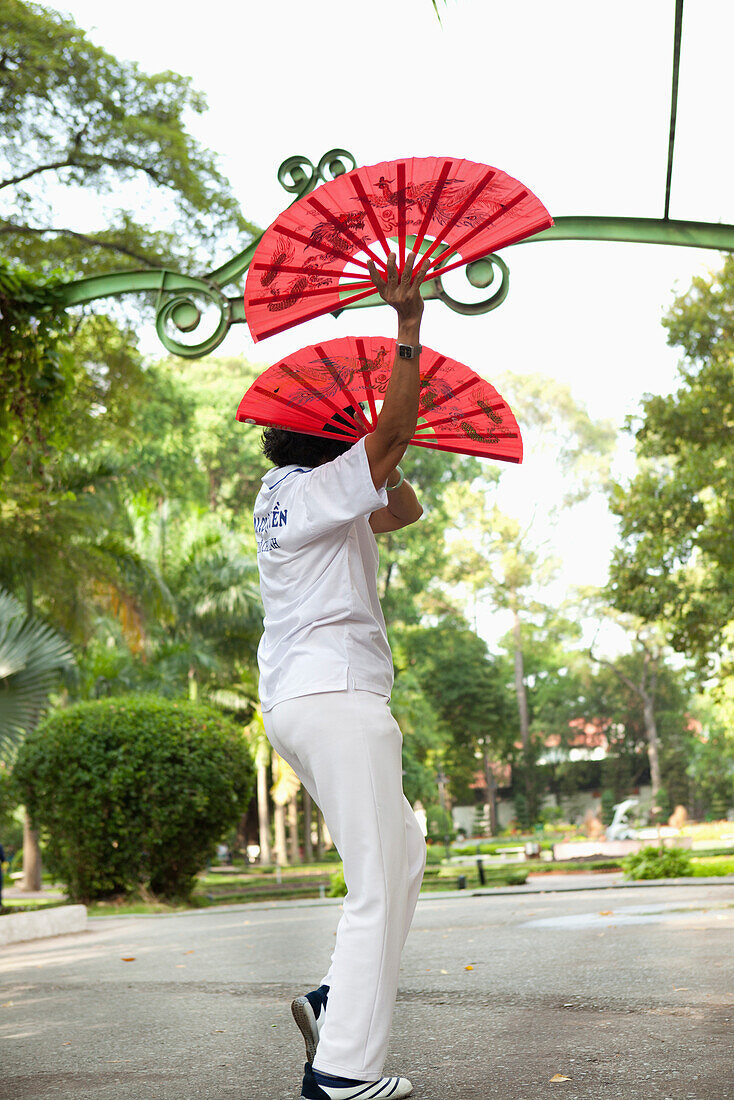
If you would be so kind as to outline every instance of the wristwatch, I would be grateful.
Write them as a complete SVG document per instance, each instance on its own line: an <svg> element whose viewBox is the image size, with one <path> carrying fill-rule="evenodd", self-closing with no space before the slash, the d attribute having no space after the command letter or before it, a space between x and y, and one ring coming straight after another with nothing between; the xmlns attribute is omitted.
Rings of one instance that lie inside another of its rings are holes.
<svg viewBox="0 0 734 1100"><path fill-rule="evenodd" d="M398 355L400 358L409 359L418 358L422 350L422 345L410 345L398 343L397 347L398 351Z"/></svg>

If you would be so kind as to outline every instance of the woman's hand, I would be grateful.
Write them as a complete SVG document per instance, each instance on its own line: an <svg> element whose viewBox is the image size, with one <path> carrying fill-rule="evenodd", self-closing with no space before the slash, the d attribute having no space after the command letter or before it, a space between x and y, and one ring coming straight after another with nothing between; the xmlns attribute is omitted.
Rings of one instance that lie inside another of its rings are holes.
<svg viewBox="0 0 734 1100"><path fill-rule="evenodd" d="M408 257L402 275L399 279L395 255L391 253L387 261L386 278L381 277L373 260L368 263L368 268L372 281L383 300L397 311L400 322L409 325L419 324L423 312L424 304L420 290L427 268L423 268L413 280L412 274L416 256L411 253Z"/></svg>

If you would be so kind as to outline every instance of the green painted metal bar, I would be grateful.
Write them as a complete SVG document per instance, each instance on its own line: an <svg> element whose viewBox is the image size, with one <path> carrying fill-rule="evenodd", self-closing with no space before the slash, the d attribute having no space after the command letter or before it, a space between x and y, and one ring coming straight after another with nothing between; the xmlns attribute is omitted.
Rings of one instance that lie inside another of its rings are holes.
<svg viewBox="0 0 734 1100"><path fill-rule="evenodd" d="M156 292L194 291L201 288L216 289L215 284L209 284L207 280L181 274L170 269L142 269L140 270L128 270L87 277L62 285L59 290L64 305L68 307L84 304L102 298L131 293Z"/></svg>
<svg viewBox="0 0 734 1100"><path fill-rule="evenodd" d="M240 281L248 269L260 240L260 234L235 256L216 269L200 277L185 275L170 269L129 270L87 277L59 287L65 306L78 306L100 299L133 293L156 293L156 328L161 341L168 352L191 359L211 353L219 346L232 325L246 322ZM734 225L661 219L580 216L558 217L553 227L520 243L525 244L551 240L601 240L707 248L734 252ZM473 287L492 291L480 302L461 302L446 291L438 277L422 287L423 298L440 300L453 311L463 315L482 315L500 306L509 291L509 267L498 255L488 255L469 264L465 270L467 281ZM302 155L289 158L278 169L278 180L295 202L327 179L332 179L356 166L355 158L345 149L332 149L315 165ZM203 307L207 312L208 334L195 343L185 343L174 336L173 329L185 335L196 331L203 317ZM384 304L377 294L343 308L366 308ZM225 287L237 285L237 293L225 294Z"/></svg>
<svg viewBox="0 0 734 1100"><path fill-rule="evenodd" d="M734 225L717 223L663 219L630 218L595 216L563 216L557 218L553 227L519 243L523 245L552 240L585 240L616 241L692 247L725 251L734 251Z"/></svg>

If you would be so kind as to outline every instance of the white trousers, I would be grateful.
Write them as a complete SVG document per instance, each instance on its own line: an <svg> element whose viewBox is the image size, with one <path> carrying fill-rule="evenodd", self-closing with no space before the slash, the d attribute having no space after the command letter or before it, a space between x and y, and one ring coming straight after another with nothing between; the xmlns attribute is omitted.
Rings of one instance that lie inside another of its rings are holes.
<svg viewBox="0 0 734 1100"><path fill-rule="evenodd" d="M347 889L330 968L321 983L330 986L325 1020L313 1068L329 1074L367 1081L377 1080L382 1076L397 989L401 952L410 927L424 871L426 850L423 834L402 789L402 735L384 696L364 691L353 690L309 695L282 702L263 715L268 738L273 747L292 767L320 809L343 862Z"/></svg>

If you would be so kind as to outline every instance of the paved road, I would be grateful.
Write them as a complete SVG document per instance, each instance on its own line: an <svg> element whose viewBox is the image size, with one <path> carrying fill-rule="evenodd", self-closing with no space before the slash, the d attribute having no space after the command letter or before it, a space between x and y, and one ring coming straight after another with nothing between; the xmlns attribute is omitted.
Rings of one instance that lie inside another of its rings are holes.
<svg viewBox="0 0 734 1100"><path fill-rule="evenodd" d="M534 1100L553 1096L573 1100L734 1100L734 885L704 884L604 890L423 898L405 953L388 1070L411 1075L417 1100ZM0 957L0 1097L5 1100L294 1100L298 1095L303 1051L289 1013L289 998L313 985L325 968L339 914L338 904L280 903L274 906L229 907L174 916L93 919L88 933L7 947ZM571 1080L550 1083L556 1073Z"/></svg>

